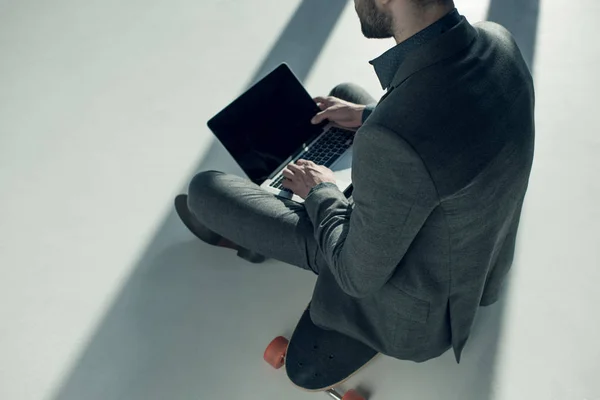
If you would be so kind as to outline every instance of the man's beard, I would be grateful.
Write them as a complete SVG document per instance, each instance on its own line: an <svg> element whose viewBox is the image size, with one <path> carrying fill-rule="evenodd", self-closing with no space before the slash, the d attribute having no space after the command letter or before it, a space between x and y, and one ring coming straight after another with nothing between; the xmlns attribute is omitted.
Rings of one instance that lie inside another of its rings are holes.
<svg viewBox="0 0 600 400"><path fill-rule="evenodd" d="M380 39L389 38L394 36L393 27L393 17L378 9L375 3L375 0L359 0L357 6L357 12L361 25L362 33L366 38L375 39Z"/></svg>

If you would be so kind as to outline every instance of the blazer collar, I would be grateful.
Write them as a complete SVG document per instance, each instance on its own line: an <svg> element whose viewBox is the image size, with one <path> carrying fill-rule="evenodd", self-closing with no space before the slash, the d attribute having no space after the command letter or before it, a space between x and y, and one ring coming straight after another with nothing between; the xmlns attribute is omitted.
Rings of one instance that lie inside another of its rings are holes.
<svg viewBox="0 0 600 400"><path fill-rule="evenodd" d="M457 9L454 9L437 21L409 38L393 47L375 59L370 61L374 68L381 85L384 90L390 87L395 75L399 68L411 52L428 42L443 34L461 22L462 18Z"/></svg>
<svg viewBox="0 0 600 400"><path fill-rule="evenodd" d="M435 38L416 49L409 55L399 68L395 75L390 87L388 93L396 87L403 83L409 77L417 72L452 56L469 46L478 35L477 30L462 16L460 22L455 26L440 36Z"/></svg>

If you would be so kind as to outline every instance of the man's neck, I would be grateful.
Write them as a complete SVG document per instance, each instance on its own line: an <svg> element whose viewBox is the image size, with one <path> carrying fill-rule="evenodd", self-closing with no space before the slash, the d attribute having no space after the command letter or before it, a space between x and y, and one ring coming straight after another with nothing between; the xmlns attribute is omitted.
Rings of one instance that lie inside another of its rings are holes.
<svg viewBox="0 0 600 400"><path fill-rule="evenodd" d="M434 5L423 9L413 6L407 6L403 9L398 9L395 15L395 25L396 27L394 37L398 45L417 33L421 31L442 18L455 8L454 4L451 2L446 5Z"/></svg>

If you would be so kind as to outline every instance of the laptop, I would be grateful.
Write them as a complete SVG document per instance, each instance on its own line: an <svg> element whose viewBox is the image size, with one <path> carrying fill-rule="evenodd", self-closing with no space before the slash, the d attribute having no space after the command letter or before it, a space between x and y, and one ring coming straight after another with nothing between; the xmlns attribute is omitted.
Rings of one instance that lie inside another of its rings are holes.
<svg viewBox="0 0 600 400"><path fill-rule="evenodd" d="M300 159L310 160L317 164L326 166L334 171L338 186L342 192L347 192L351 187L351 166L354 131L336 127L326 121L318 125L313 125L310 121L320 110L288 65L283 63L208 121L208 126L217 138L240 166L252 182L274 195L301 203L305 201L284 187L282 171L287 165Z"/></svg>

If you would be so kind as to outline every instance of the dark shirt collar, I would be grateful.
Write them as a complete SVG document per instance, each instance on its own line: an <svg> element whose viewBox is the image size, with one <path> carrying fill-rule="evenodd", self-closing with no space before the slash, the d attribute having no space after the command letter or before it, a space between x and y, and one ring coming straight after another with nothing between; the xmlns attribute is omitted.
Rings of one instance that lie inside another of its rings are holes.
<svg viewBox="0 0 600 400"><path fill-rule="evenodd" d="M384 90L389 88L394 77L400 66L404 61L409 53L429 41L441 35L458 24L462 19L456 8L441 19L392 48L370 62L374 67L375 71Z"/></svg>

